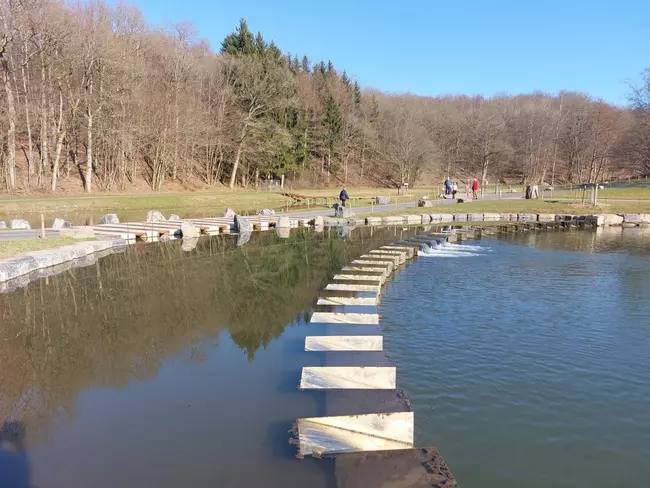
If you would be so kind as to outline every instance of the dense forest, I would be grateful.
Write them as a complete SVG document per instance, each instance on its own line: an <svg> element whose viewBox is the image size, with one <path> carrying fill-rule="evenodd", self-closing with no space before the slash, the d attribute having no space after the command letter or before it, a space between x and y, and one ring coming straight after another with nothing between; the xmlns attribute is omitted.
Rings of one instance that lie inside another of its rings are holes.
<svg viewBox="0 0 650 488"><path fill-rule="evenodd" d="M615 177L650 173L650 70L639 87L630 87L630 106L618 107L576 92L491 97L469 96L424 97L407 94L390 94L360 87L352 76L330 63L286 53L259 33L253 34L243 19L215 51L185 22L164 30L147 25L138 8L121 3L112 8L105 0L91 0L72 6L56 0L0 0L1 29L0 60L3 90L0 105L0 191L119 191L137 187L198 189L221 185L255 188L285 176L295 187L348 183L398 187L403 183L438 183L444 175L464 180L474 175L483 181L521 183L591 182Z"/></svg>

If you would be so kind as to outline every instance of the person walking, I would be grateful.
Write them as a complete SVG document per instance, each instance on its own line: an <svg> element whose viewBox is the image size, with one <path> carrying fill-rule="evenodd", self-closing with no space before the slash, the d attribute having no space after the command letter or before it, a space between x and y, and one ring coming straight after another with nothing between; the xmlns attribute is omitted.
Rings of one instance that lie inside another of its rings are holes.
<svg viewBox="0 0 650 488"><path fill-rule="evenodd" d="M444 182L445 190L445 195L450 195L452 190L452 182L448 176L447 178Z"/></svg>
<svg viewBox="0 0 650 488"><path fill-rule="evenodd" d="M452 199L456 200L456 195L458 191L458 186L456 182L453 182L451 187Z"/></svg>
<svg viewBox="0 0 650 488"><path fill-rule="evenodd" d="M339 198L342 203L342 207L346 207L346 203L348 199L349 201L349 196L345 188L343 188L339 195Z"/></svg>
<svg viewBox="0 0 650 488"><path fill-rule="evenodd" d="M473 199L476 200L478 199L478 193L479 183L477 179L478 178L474 178L472 185Z"/></svg>

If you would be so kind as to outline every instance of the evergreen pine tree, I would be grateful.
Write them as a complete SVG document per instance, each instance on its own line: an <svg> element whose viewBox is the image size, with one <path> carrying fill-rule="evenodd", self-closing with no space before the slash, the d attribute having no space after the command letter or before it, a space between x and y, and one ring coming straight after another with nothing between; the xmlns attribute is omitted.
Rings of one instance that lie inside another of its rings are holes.
<svg viewBox="0 0 650 488"><path fill-rule="evenodd" d="M267 46L266 43L263 38L261 32L258 31L257 35L255 39L255 49L258 54L264 54L266 51Z"/></svg>
<svg viewBox="0 0 650 488"><path fill-rule="evenodd" d="M256 51L255 41L252 34L249 30L245 19L241 17L239 27L237 27L235 31L224 38L222 42L221 53L249 55L254 54Z"/></svg>
<svg viewBox="0 0 650 488"><path fill-rule="evenodd" d="M326 100L325 107L325 118L324 122L327 132L326 141L328 152L328 168L332 168L332 159L335 155L337 143L339 142L343 126L343 122L339 108L336 102L333 98L331 94L329 94Z"/></svg>
<svg viewBox="0 0 650 488"><path fill-rule="evenodd" d="M301 66L302 71L306 73L310 73L310 63L308 58L305 54L302 59Z"/></svg>
<svg viewBox="0 0 650 488"><path fill-rule="evenodd" d="M341 77L342 81L347 88L349 89L350 87L350 79L347 74L345 70L344 70Z"/></svg>
<svg viewBox="0 0 650 488"><path fill-rule="evenodd" d="M355 104L358 105L361 103L361 91L358 82L355 80L353 87L353 96Z"/></svg>
<svg viewBox="0 0 650 488"><path fill-rule="evenodd" d="M333 63L329 60L327 66L327 73L331 73L335 71Z"/></svg>

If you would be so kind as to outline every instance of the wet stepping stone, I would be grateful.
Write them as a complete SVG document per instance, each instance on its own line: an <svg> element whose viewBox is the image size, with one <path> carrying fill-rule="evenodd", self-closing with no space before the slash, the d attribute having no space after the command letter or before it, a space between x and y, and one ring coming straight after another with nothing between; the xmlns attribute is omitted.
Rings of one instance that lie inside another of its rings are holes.
<svg viewBox="0 0 650 488"><path fill-rule="evenodd" d="M349 367L317 367L303 367L300 385L300 389L396 389L396 367L390 367L359 366Z"/></svg>
<svg viewBox="0 0 650 488"><path fill-rule="evenodd" d="M383 336L309 336L305 338L305 351L383 351Z"/></svg>
<svg viewBox="0 0 650 488"><path fill-rule="evenodd" d="M345 453L408 449L413 447L414 418L412 412L396 412L392 413L375 413L363 415L307 418L297 419L300 449L301 455Z"/></svg>

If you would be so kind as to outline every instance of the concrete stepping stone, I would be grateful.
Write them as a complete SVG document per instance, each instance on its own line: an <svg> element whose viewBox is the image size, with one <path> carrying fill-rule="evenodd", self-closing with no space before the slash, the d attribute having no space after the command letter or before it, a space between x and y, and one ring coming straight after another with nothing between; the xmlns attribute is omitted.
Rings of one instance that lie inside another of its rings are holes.
<svg viewBox="0 0 650 488"><path fill-rule="evenodd" d="M369 366L365 367L361 366L347 367L343 366L339 367L317 367L303 367L300 385L300 389L314 389L318 390L335 389L396 389L396 367L379 367Z"/></svg>
<svg viewBox="0 0 650 488"><path fill-rule="evenodd" d="M388 269L388 273L392 272L394 266L393 261L385 261L374 259L358 259L352 261L351 265L357 265L377 267L383 267Z"/></svg>
<svg viewBox="0 0 650 488"><path fill-rule="evenodd" d="M305 338L305 351L383 351L383 336L309 336Z"/></svg>
<svg viewBox="0 0 650 488"><path fill-rule="evenodd" d="M378 262L390 262L395 267L399 265L401 260L399 256L392 255L388 254L373 254L367 253L369 254L362 255L360 259L373 261L374 259Z"/></svg>
<svg viewBox="0 0 650 488"><path fill-rule="evenodd" d="M414 419L413 412L396 412L392 413L376 413L361 415L308 418L297 419L300 451L302 455L345 453L409 449L413 447L414 437Z"/></svg>
<svg viewBox="0 0 650 488"><path fill-rule="evenodd" d="M369 285L347 284L340 284L336 283L334 284L328 284L324 290L342 291L375 292L378 294L380 290L380 285Z"/></svg>
<svg viewBox="0 0 650 488"><path fill-rule="evenodd" d="M320 297L317 302L317 305L322 305L343 306L348 305L371 306L376 306L378 302L376 297Z"/></svg>
<svg viewBox="0 0 650 488"><path fill-rule="evenodd" d="M379 324L379 318L378 314L358 313L348 313L326 312L314 312L311 317L310 322L329 323L365 324Z"/></svg>
<svg viewBox="0 0 650 488"><path fill-rule="evenodd" d="M344 281L365 281L383 283L384 279L380 276L367 275L359 274L338 274L333 277L333 280Z"/></svg>
<svg viewBox="0 0 650 488"><path fill-rule="evenodd" d="M407 258L407 254L401 251L381 250L373 250L368 253L372 256L377 256L382 257L386 256L391 257L398 257L398 264L404 264Z"/></svg>

